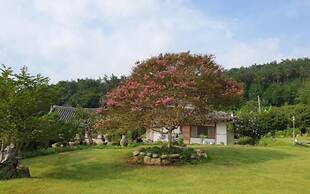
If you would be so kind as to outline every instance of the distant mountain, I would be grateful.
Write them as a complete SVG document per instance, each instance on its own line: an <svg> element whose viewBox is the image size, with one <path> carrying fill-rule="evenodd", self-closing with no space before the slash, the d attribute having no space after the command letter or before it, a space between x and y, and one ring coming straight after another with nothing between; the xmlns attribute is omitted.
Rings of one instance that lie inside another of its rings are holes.
<svg viewBox="0 0 310 194"><path fill-rule="evenodd" d="M299 96L300 90L303 90L304 85L306 81L310 79L310 58L301 58L299 59L284 60L280 62L274 62L263 64L258 65L256 64L249 67L234 68L225 71L225 74L235 80L244 83L245 92L244 95L244 101L255 100L257 99L257 95L261 97L262 101L265 105L281 106L287 104L295 104L299 102Z"/></svg>

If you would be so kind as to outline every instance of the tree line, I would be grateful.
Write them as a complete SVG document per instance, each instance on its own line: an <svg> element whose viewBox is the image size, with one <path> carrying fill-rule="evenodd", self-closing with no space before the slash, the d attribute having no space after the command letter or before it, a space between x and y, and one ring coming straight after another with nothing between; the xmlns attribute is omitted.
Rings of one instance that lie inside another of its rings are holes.
<svg viewBox="0 0 310 194"><path fill-rule="evenodd" d="M305 88L309 87L308 81L310 77L310 58L301 58L299 59L283 60L280 62L273 62L259 65L255 64L248 67L234 68L224 71L226 75L244 84L244 91L243 102L245 103L252 100L256 101L258 96L260 96L264 105L281 106L286 104L291 105L296 104L302 101L307 101L306 99Z"/></svg>

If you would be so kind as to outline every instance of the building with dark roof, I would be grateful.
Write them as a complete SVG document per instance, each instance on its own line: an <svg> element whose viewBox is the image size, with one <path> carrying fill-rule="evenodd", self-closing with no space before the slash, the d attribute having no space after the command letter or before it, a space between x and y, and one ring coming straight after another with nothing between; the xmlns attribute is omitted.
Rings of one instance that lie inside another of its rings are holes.
<svg viewBox="0 0 310 194"><path fill-rule="evenodd" d="M50 113L57 113L61 120L68 122L71 118L73 118L75 114L78 109L79 108L63 106L53 105L50 110ZM83 110L92 113L94 113L99 109L95 108L83 108Z"/></svg>

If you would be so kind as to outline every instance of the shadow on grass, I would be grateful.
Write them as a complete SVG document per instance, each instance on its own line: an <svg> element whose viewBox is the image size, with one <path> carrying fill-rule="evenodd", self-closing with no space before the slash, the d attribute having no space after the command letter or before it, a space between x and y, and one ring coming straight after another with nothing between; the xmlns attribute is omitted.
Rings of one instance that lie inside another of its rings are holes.
<svg viewBox="0 0 310 194"><path fill-rule="evenodd" d="M86 181L109 179L124 179L128 178L132 175L131 171L142 168L148 168L144 166L133 166L126 163L128 153L126 152L114 158L113 153L110 153L108 158L92 160L66 161L68 162L58 161L56 165L55 162L50 170L41 174L40 177L43 177L55 179L69 180ZM210 146L206 147L199 147L199 149L206 149L208 154L208 161L203 165L219 165L230 166L251 165L255 165L255 164L273 160L282 160L294 157L294 154L289 153L287 150L279 150L267 148L249 147L225 147ZM154 167L155 170L162 167ZM181 165L179 169L183 169ZM200 164L197 164L198 169Z"/></svg>
<svg viewBox="0 0 310 194"><path fill-rule="evenodd" d="M90 162L92 163L78 164L61 167L59 167L59 166L52 170L48 172L41 175L40 177L45 177L57 179L72 180L90 181L94 180L111 179L117 179L126 177L126 175L130 174L127 172L129 172L137 168L138 167L131 167L126 165L128 164L124 164L116 163L117 164L110 163Z"/></svg>
<svg viewBox="0 0 310 194"><path fill-rule="evenodd" d="M293 157L294 155L281 150L267 149L255 147L208 147L210 148L206 148L208 153L209 159L209 163L211 163L217 165L239 165L252 164L264 162L274 160L281 160Z"/></svg>

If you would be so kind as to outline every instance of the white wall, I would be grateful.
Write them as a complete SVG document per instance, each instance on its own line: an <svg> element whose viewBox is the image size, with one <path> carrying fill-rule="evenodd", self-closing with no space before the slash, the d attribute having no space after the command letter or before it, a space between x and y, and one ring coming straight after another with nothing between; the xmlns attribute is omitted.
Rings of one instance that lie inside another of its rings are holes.
<svg viewBox="0 0 310 194"><path fill-rule="evenodd" d="M162 134L158 132L154 131L150 129L148 129L146 133L146 139L149 140L154 141L152 142L161 141L168 141L168 135L166 134ZM180 135L181 134L180 127L176 128L178 129L173 130L173 137L174 139L176 135ZM167 130L162 128L163 132L167 132Z"/></svg>
<svg viewBox="0 0 310 194"><path fill-rule="evenodd" d="M202 138L190 138L190 144L215 144L215 139L203 139L202 141Z"/></svg>
<svg viewBox="0 0 310 194"><path fill-rule="evenodd" d="M226 123L224 122L219 122L221 123L217 123L216 126L216 144L222 144L227 145L227 132Z"/></svg>

